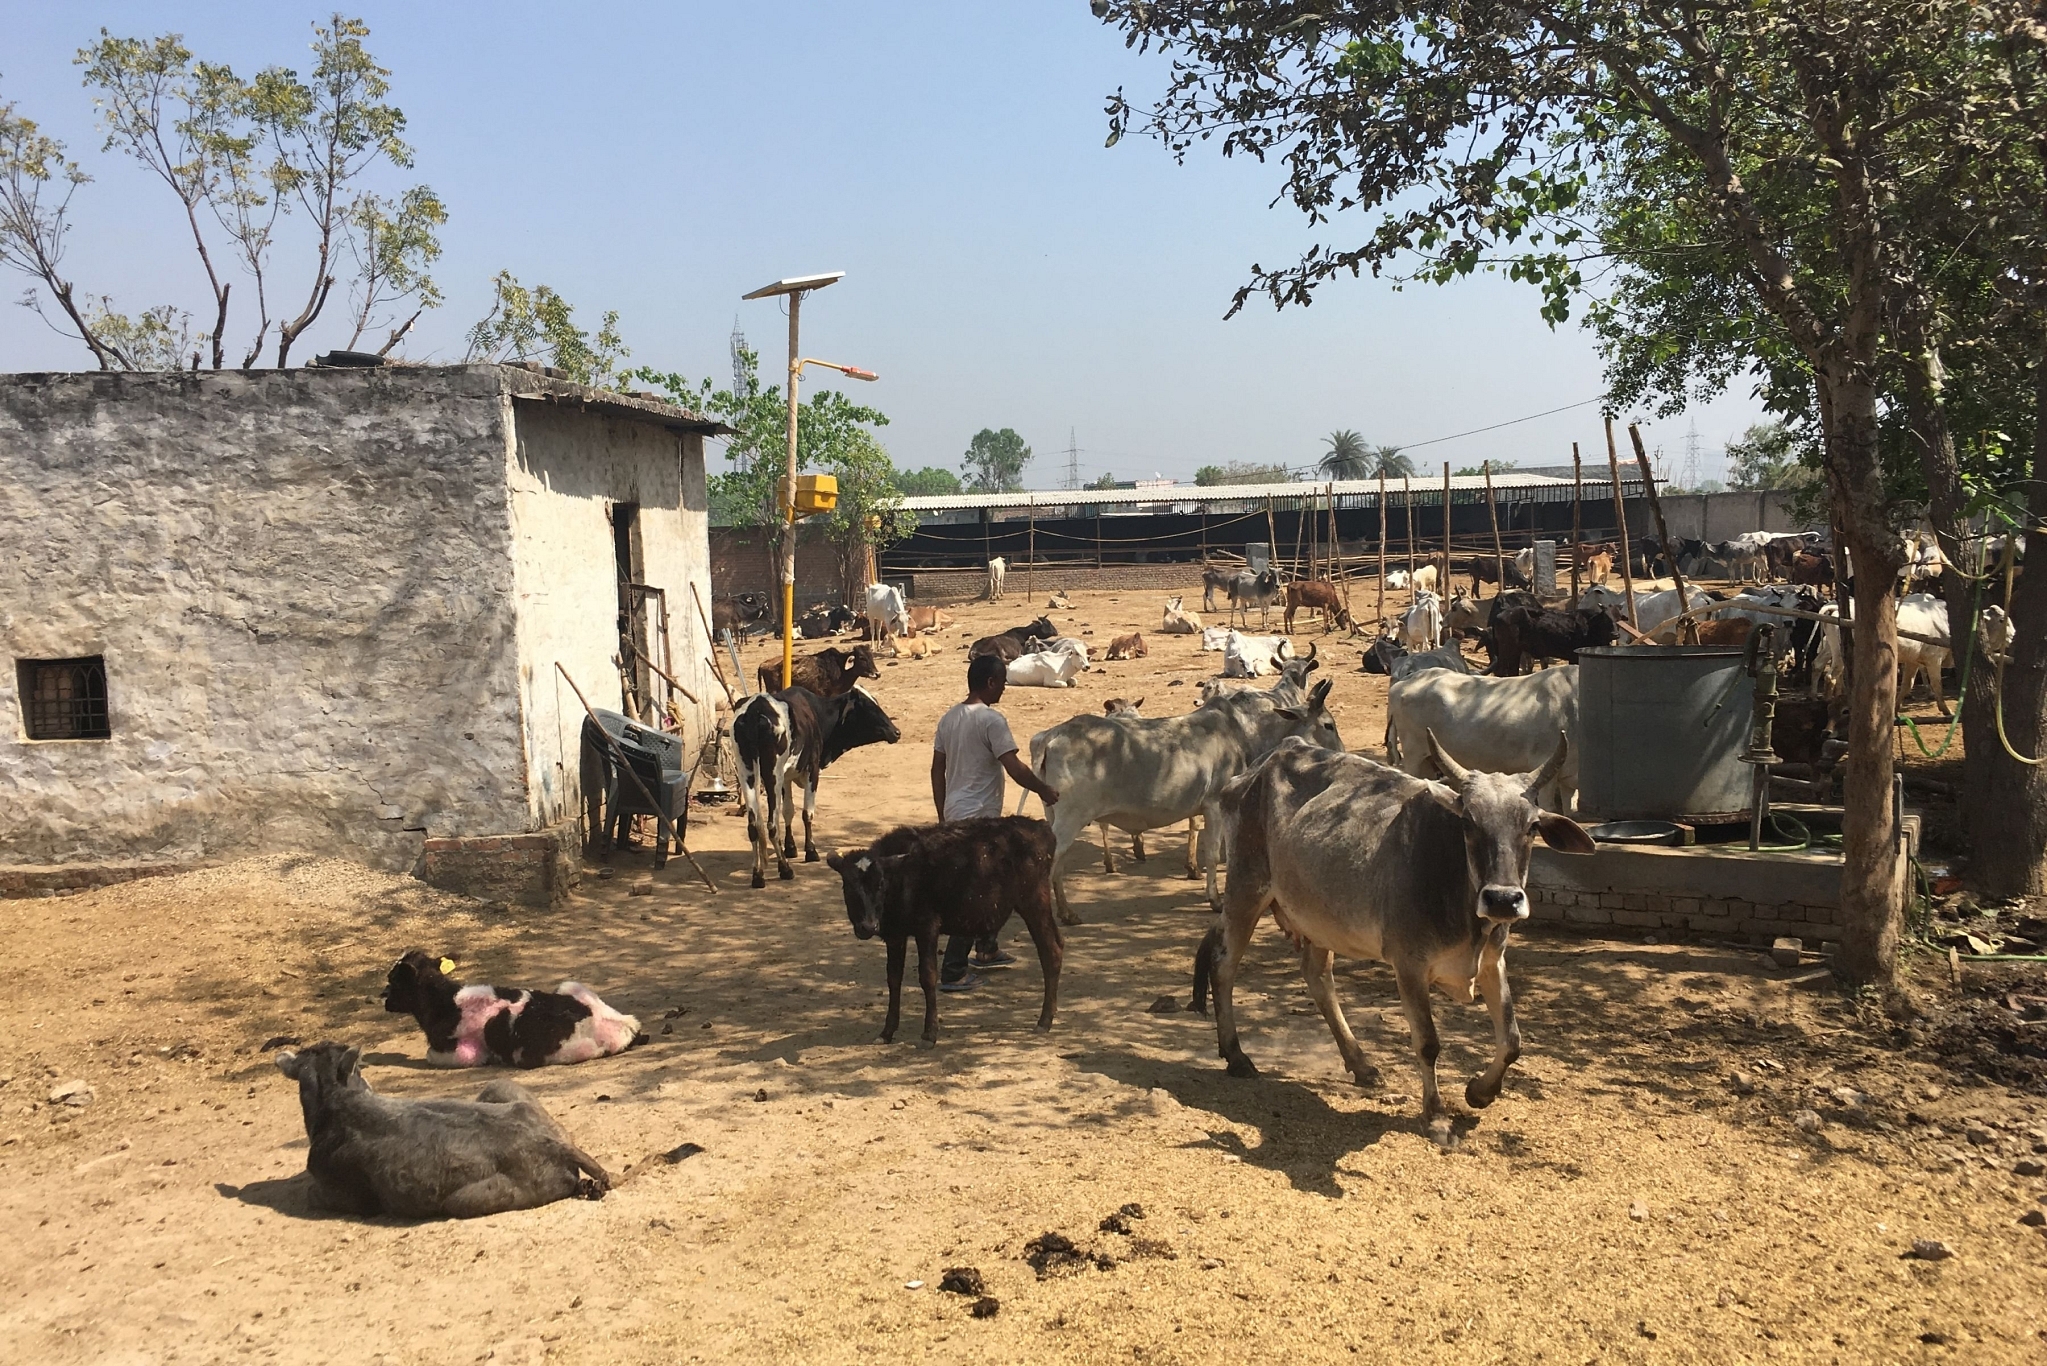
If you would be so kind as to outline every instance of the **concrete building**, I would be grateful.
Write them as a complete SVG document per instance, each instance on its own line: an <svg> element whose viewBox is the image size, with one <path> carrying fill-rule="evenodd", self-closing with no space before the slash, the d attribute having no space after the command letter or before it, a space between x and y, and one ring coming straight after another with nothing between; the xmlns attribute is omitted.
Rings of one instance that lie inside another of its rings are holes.
<svg viewBox="0 0 2047 1366"><path fill-rule="evenodd" d="M563 665L595 706L649 713L675 705L692 756L712 722L710 664L694 595L710 600L703 437L726 429L667 403L586 388L530 367L462 365L240 372L31 374L0 377L0 753L0 864L70 867L179 863L282 850L344 855L488 895L545 905L565 887L580 838L580 704L555 667ZM668 686L647 661L672 674L694 701Z"/></svg>

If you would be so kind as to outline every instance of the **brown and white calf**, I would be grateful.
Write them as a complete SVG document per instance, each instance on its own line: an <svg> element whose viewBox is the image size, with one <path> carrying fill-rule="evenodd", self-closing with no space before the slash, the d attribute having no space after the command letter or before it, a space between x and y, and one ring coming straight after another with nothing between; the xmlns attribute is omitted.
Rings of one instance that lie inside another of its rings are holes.
<svg viewBox="0 0 2047 1366"><path fill-rule="evenodd" d="M1117 661L1148 658L1148 651L1141 633L1133 633L1128 635L1117 637L1112 641L1104 657L1107 661Z"/></svg>
<svg viewBox="0 0 2047 1366"><path fill-rule="evenodd" d="M793 833L794 789L800 780L804 792L805 862L818 861L812 828L820 770L852 748L875 742L897 743L901 731L870 695L857 687L835 698L825 698L798 686L778 693L759 693L743 700L732 725L743 799L755 855L751 886L764 888L767 857L772 848L781 880L791 880L796 849ZM782 843L775 841L775 820L778 801L781 809Z"/></svg>
<svg viewBox="0 0 2047 1366"><path fill-rule="evenodd" d="M1497 1098L1507 1069L1520 1053L1505 958L1510 927L1530 914L1525 882L1535 839L1569 853L1592 853L1592 839L1575 821L1540 808L1536 797L1565 763L1565 743L1533 774L1478 773L1464 769L1443 752L1430 732L1429 749L1447 781L1431 782L1358 756L1289 739L1256 767L1224 788L1218 803L1230 860L1219 923L1196 957L1197 1004L1205 968L1212 967L1219 1049L1233 1077L1257 1074L1239 1043L1233 1004L1234 979L1257 922L1268 912L1301 949L1306 982L1357 1082L1376 1086L1378 1072L1365 1058L1335 997L1332 968L1335 955L1383 962L1392 967L1420 1070L1425 1118L1434 1119L1442 1108L1436 1074L1439 1043L1427 994L1434 985L1465 1001L1483 996L1493 1020L1496 1044L1493 1063L1465 1087L1466 1104L1482 1108Z"/></svg>
<svg viewBox="0 0 2047 1366"><path fill-rule="evenodd" d="M636 1018L614 1010L583 984L564 980L554 992L456 982L451 960L413 948L389 972L383 999L386 1012L413 1015L427 1038L427 1062L440 1067L472 1067L490 1064L524 1067L581 1062L618 1053L647 1041Z"/></svg>
<svg viewBox="0 0 2047 1366"><path fill-rule="evenodd" d="M845 907L857 938L880 938L886 943L889 1005L880 1041L891 1042L899 1024L902 981L909 940L917 942L919 979L925 997L924 1041L936 1040L940 934L993 935L1015 914L1023 920L1037 949L1045 986L1037 1030L1048 1031L1054 1019L1064 944L1055 918L1051 887L1054 837L1046 822L1011 816L972 819L919 827L901 827L867 847L832 853L827 864L841 875Z"/></svg>

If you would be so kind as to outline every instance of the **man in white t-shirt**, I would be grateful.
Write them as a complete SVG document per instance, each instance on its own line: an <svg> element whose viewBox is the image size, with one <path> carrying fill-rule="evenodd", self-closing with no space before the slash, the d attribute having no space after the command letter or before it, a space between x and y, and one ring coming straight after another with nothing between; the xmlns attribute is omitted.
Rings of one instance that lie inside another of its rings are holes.
<svg viewBox="0 0 2047 1366"><path fill-rule="evenodd" d="M996 708L1006 688L1006 664L998 656L980 655L970 660L967 679L968 697L944 714L936 728L931 776L934 805L942 821L1003 815L1006 774L1045 802L1048 816L1059 794L1039 779L1019 756L1006 719ZM980 950L975 966L1002 966L1015 959L1001 952L992 933L977 944L966 936L950 936L941 973L941 990L970 990L979 980L969 971L969 948Z"/></svg>

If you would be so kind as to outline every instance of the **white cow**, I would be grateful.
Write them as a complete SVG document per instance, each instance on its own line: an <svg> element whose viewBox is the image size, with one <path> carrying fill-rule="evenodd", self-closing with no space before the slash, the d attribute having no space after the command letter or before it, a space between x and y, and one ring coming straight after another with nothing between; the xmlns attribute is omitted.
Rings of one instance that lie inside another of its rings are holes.
<svg viewBox="0 0 2047 1366"><path fill-rule="evenodd" d="M1061 797L1050 813L1056 842L1052 881L1061 922L1078 923L1064 893L1063 878L1079 838L1100 821L1132 832L1171 826L1203 812L1225 783L1258 762L1287 737L1298 735L1322 746L1341 749L1341 740L1325 704L1331 682L1319 682L1303 697L1296 697L1285 680L1271 692L1231 694L1175 718L1131 719L1080 715L1032 738L1033 768ZM1203 858L1213 875L1215 821L1210 818L1203 840Z"/></svg>
<svg viewBox="0 0 2047 1366"><path fill-rule="evenodd" d="M1420 777L1443 777L1431 756L1426 735L1433 730L1446 754L1462 766L1488 772L1529 772L1542 768L1557 748L1560 732L1569 740L1567 758L1541 803L1550 810L1568 812L1574 808L1578 773L1578 666L1565 665L1515 677L1462 674L1442 669L1429 670L1390 685L1386 737L1388 762Z"/></svg>
<svg viewBox="0 0 2047 1366"><path fill-rule="evenodd" d="M1049 649L1021 655L1006 666L1006 675L1009 683L1017 686L1072 687L1072 680L1086 667L1083 658L1063 649Z"/></svg>
<svg viewBox="0 0 2047 1366"><path fill-rule="evenodd" d="M1223 677L1228 678L1259 678L1277 670L1279 664L1294 657L1290 638L1283 636L1251 636L1232 630L1225 643Z"/></svg>
<svg viewBox="0 0 2047 1366"><path fill-rule="evenodd" d="M1525 580L1533 582L1535 551L1533 547L1525 547L1515 553L1512 558L1515 565Z"/></svg>
<svg viewBox="0 0 2047 1366"><path fill-rule="evenodd" d="M2008 614L2004 608L1993 604L1982 609L1979 619L1980 638L1984 655L1991 663L2008 665L2012 662L2010 652L2014 637Z"/></svg>
<svg viewBox="0 0 2047 1366"><path fill-rule="evenodd" d="M1204 652L1218 652L1223 651L1230 636L1236 634L1233 627L1219 625L1205 628L1201 632L1201 647Z"/></svg>
<svg viewBox="0 0 2047 1366"><path fill-rule="evenodd" d="M868 640L890 641L895 634L910 634L911 628L901 590L892 585L870 584L866 589L865 612Z"/></svg>
<svg viewBox="0 0 2047 1366"><path fill-rule="evenodd" d="M1415 569L1412 578L1412 586L1417 591L1435 592L1437 584L1438 567L1434 562Z"/></svg>
<svg viewBox="0 0 2047 1366"><path fill-rule="evenodd" d="M1838 624L1839 611L1837 604L1829 603L1819 608L1819 615L1826 619L1820 624L1818 641L1814 651L1812 670L1814 688L1823 696L1831 698L1840 696L1845 675L1841 636Z"/></svg>
<svg viewBox="0 0 2047 1366"><path fill-rule="evenodd" d="M1915 689L1918 675L1926 674L1939 713L1944 717L1952 715L1942 693L1942 671L1948 664L1951 654L1951 642L1946 602L1928 593L1910 593L1898 600L1896 627L1900 632L1911 631L1950 644L1934 645L1900 635L1897 642L1899 667L1898 699L1901 706Z"/></svg>
<svg viewBox="0 0 2047 1366"><path fill-rule="evenodd" d="M1413 603L1399 619L1395 635L1399 644L1410 652L1435 650L1442 643L1442 616L1440 601L1435 593L1426 589L1418 589L1414 595Z"/></svg>
<svg viewBox="0 0 2047 1366"><path fill-rule="evenodd" d="M1408 570L1403 569L1394 569L1387 572L1385 583L1388 589L1395 590L1407 588L1409 580Z"/></svg>
<svg viewBox="0 0 2047 1366"><path fill-rule="evenodd" d="M1160 630L1161 634L1202 634L1202 620L1198 614L1183 610L1181 597L1176 595L1167 601Z"/></svg>
<svg viewBox="0 0 2047 1366"><path fill-rule="evenodd" d="M1667 643L1675 639L1677 628L1669 624L1685 609L1709 606L1714 600L1702 590L1690 589L1686 599L1686 607L1681 608L1675 588L1648 591L1637 590L1635 597L1637 628L1651 638ZM1627 593L1602 586L1594 586L1585 590L1574 605L1577 609L1604 609L1617 622L1627 621Z"/></svg>
<svg viewBox="0 0 2047 1366"><path fill-rule="evenodd" d="M1004 589L1006 573L1006 562L1002 557L991 558L987 565L988 577L988 597L991 601L1001 599L1004 595Z"/></svg>

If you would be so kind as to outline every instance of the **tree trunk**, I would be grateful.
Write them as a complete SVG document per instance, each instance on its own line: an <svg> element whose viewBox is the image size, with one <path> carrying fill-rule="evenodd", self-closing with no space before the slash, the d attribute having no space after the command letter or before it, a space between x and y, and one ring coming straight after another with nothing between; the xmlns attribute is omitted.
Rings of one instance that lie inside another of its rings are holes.
<svg viewBox="0 0 2047 1366"><path fill-rule="evenodd" d="M1835 970L1851 982L1887 984L1895 973L1904 886L1897 874L1892 752L1897 683L1896 617L1891 588L1902 562L1900 543L1887 518L1878 448L1876 391L1866 366L1852 363L1819 366L1815 376L1823 422L1830 489L1855 569L1848 754L1844 787L1844 861L1841 889L1842 953Z"/></svg>
<svg viewBox="0 0 2047 1366"><path fill-rule="evenodd" d="M2012 759L1997 736L1991 665L1978 657L1983 683L1965 708L1965 722L1973 716L1976 728L1966 733L1962 816L1971 841L1970 882L1986 897L2003 898L2047 892L2047 766L2024 765ZM2047 572L2020 573L2009 608L2014 635L2011 664L2004 669L2002 702L2005 736L2021 756L2038 757L2047 738ZM2041 481L2047 469L2047 345L2036 371L2036 433L2029 501L2030 521L2036 526L2047 513L2047 488ZM1986 602L2002 590L2002 580L1985 587Z"/></svg>

